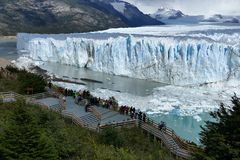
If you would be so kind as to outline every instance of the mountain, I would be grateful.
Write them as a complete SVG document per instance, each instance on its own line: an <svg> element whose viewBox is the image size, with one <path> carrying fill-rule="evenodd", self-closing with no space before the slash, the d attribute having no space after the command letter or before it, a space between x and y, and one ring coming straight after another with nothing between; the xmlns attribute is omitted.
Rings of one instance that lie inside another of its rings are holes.
<svg viewBox="0 0 240 160"><path fill-rule="evenodd" d="M240 23L240 16L227 16L219 14L216 14L212 16L204 19L203 18L202 22L206 22L219 23Z"/></svg>
<svg viewBox="0 0 240 160"><path fill-rule="evenodd" d="M149 15L150 16L153 18L166 24L195 24L200 22L204 17L205 16L198 15L200 16L195 16L185 15L182 11L173 9L165 8L162 7L159 9L154 13Z"/></svg>
<svg viewBox="0 0 240 160"><path fill-rule="evenodd" d="M158 9L155 13L150 15L151 17L156 19L160 21L162 20L160 19L177 19L182 17L185 16L180 10L178 10L166 8L160 7L162 8Z"/></svg>
<svg viewBox="0 0 240 160"><path fill-rule="evenodd" d="M80 0L82 4L83 3L86 4L95 8L107 14L113 15L120 18L123 22L129 26L134 27L146 25L162 25L163 23L141 12L138 8L131 4L120 0Z"/></svg>
<svg viewBox="0 0 240 160"><path fill-rule="evenodd" d="M82 32L90 31L107 29L108 28L123 27L134 26L153 25L157 25L164 24L146 15L141 12L134 6L128 3L117 0L0 0L0 35L14 35L19 32L42 33L59 33Z"/></svg>
<svg viewBox="0 0 240 160"><path fill-rule="evenodd" d="M240 23L240 16L227 16L219 14L216 14L210 17L206 18L205 16L201 15L197 15L195 16L191 15L187 15L182 12L179 10L165 8L161 7L162 8L158 9L155 13L148 15L155 19L160 21L166 24L189 24L206 23Z"/></svg>

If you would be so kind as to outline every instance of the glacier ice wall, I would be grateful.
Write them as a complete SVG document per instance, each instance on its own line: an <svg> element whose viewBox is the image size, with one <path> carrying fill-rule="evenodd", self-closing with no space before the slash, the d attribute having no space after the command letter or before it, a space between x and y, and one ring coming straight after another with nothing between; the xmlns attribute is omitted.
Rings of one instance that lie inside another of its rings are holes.
<svg viewBox="0 0 240 160"><path fill-rule="evenodd" d="M31 58L35 60L55 62L82 67L86 67L95 71L105 72L111 74L120 75L144 79L148 79L167 83L180 85L206 83L227 80L228 78L235 77L239 78L239 64L240 66L239 48L230 46L226 44L210 40L206 38L199 38L165 37L135 36L125 35L100 39L101 38L93 38L79 37L68 35L45 35L25 34L18 34L17 46L18 50L27 50Z"/></svg>

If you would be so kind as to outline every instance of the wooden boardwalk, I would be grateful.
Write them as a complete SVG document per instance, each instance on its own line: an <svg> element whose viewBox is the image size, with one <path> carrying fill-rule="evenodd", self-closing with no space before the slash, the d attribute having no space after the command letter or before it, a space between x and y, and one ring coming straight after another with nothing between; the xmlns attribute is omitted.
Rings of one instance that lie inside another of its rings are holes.
<svg viewBox="0 0 240 160"><path fill-rule="evenodd" d="M75 104L73 97L66 97L66 101L63 106L62 102L57 98L52 96L48 93L38 94L31 96L23 96L13 92L0 92L0 101L4 102L8 102L15 101L17 97L24 97L28 103L33 103L58 112L63 116L71 119L73 123L87 128L91 130L98 131L105 128L110 126L115 127L132 127L137 126L146 131L147 133L152 135L168 148L171 153L177 156L182 158L187 159L191 158L191 154L196 150L196 147L191 145L184 140L177 136L173 130L169 128L167 128L160 130L158 128L158 124L151 120L151 123L143 122L142 120L134 119L130 119L130 117L126 115L119 114L118 112L112 110L97 106L91 106L88 113L85 111L85 107L80 105Z"/></svg>

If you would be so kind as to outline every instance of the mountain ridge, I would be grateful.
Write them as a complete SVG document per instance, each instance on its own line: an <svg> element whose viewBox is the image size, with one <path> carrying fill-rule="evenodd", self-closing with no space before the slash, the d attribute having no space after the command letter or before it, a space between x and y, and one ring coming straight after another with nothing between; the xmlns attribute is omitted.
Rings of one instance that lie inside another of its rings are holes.
<svg viewBox="0 0 240 160"><path fill-rule="evenodd" d="M106 3L110 1L102 0L90 0L92 1L84 0L0 0L0 35L15 35L19 32L40 33L63 33L84 32L100 30L111 28L135 26L150 25L157 25L164 24L160 22L146 15L145 15L134 6L128 3L123 3L128 7L125 13L121 13L112 7L110 3ZM117 0L112 0L113 2L122 3L124 1ZM128 13L134 10L137 15L134 15L134 13ZM127 15L133 16L133 19L132 19ZM138 19L144 19L141 21Z"/></svg>
<svg viewBox="0 0 240 160"><path fill-rule="evenodd" d="M161 7L154 13L148 15L155 19L167 24L188 24L207 23L230 23L234 24L240 23L240 16L234 16L218 14L215 14L209 17L205 17L204 15L194 15L196 16L191 15L187 15L182 12L183 11L167 8Z"/></svg>

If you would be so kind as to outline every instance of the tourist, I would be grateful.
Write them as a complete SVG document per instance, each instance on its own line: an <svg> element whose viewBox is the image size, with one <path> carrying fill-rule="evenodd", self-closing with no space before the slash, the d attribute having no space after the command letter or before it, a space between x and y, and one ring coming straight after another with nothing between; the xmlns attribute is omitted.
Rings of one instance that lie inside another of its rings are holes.
<svg viewBox="0 0 240 160"><path fill-rule="evenodd" d="M135 113L135 107L133 107L132 111L133 109L133 113Z"/></svg>
<svg viewBox="0 0 240 160"><path fill-rule="evenodd" d="M127 105L125 111L126 109L126 115L128 115L129 109L129 107Z"/></svg>
<svg viewBox="0 0 240 160"><path fill-rule="evenodd" d="M135 118L134 117L134 113L132 111L130 114L131 119Z"/></svg>
<svg viewBox="0 0 240 160"><path fill-rule="evenodd" d="M65 88L64 93L65 97L66 96L68 95L68 90L69 89Z"/></svg>
<svg viewBox="0 0 240 160"><path fill-rule="evenodd" d="M141 120L142 120L142 114L141 110L138 114L138 119Z"/></svg>
<svg viewBox="0 0 240 160"><path fill-rule="evenodd" d="M138 113L136 111L134 117L136 120L138 117Z"/></svg>
<svg viewBox="0 0 240 160"><path fill-rule="evenodd" d="M158 129L161 130L162 130L162 126L163 128L161 121L158 125Z"/></svg>
<svg viewBox="0 0 240 160"><path fill-rule="evenodd" d="M166 130L166 123L162 121L161 121L159 125L158 126L159 130L163 130L162 129Z"/></svg>
<svg viewBox="0 0 240 160"><path fill-rule="evenodd" d="M62 98L64 103L65 101L66 103L66 97L64 96Z"/></svg>
<svg viewBox="0 0 240 160"><path fill-rule="evenodd" d="M146 115L147 114L143 113L143 122L146 122Z"/></svg>
<svg viewBox="0 0 240 160"><path fill-rule="evenodd" d="M77 97L77 103L79 104L82 99L80 95L78 96Z"/></svg>
<svg viewBox="0 0 240 160"><path fill-rule="evenodd" d="M131 109L133 109L131 105L130 110L130 114L134 111Z"/></svg>

